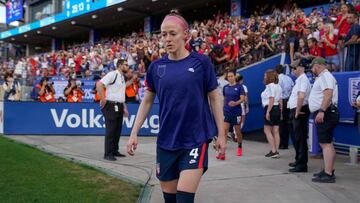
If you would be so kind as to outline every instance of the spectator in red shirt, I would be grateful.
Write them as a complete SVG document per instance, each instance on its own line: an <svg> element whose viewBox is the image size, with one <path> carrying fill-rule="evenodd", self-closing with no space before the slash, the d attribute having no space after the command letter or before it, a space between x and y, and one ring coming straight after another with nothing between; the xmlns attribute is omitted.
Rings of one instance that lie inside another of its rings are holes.
<svg viewBox="0 0 360 203"><path fill-rule="evenodd" d="M327 61L327 63L332 64L332 68L337 69L339 66L339 58L337 48L338 37L334 34L334 28L332 23L329 23L325 25L325 34L322 38L321 40L325 53L325 57Z"/></svg>
<svg viewBox="0 0 360 203"><path fill-rule="evenodd" d="M82 54L79 52L78 52L76 57L75 60L75 70L77 77L81 77L81 70L82 58Z"/></svg>
<svg viewBox="0 0 360 203"><path fill-rule="evenodd" d="M210 47L208 46L206 42L202 42L200 46L200 48L198 52L200 54L209 55L210 51Z"/></svg>
<svg viewBox="0 0 360 203"><path fill-rule="evenodd" d="M317 40L315 38L312 38L308 39L308 41L309 53L310 57L321 57L321 50L317 43Z"/></svg>
<svg viewBox="0 0 360 203"><path fill-rule="evenodd" d="M339 16L337 18L335 24L335 28L339 28L338 35L340 39L345 38L351 27L347 20L347 16L349 12L350 9L348 4L343 4L341 7L341 12Z"/></svg>
<svg viewBox="0 0 360 203"><path fill-rule="evenodd" d="M223 25L222 29L219 33L220 40L220 44L223 44L225 42L225 38L229 33L230 32L227 28L226 25Z"/></svg>
<svg viewBox="0 0 360 203"><path fill-rule="evenodd" d="M296 59L300 59L308 57L309 53L309 49L308 47L307 40L304 38L300 38L299 41L299 47L296 53L295 54Z"/></svg>
<svg viewBox="0 0 360 203"><path fill-rule="evenodd" d="M213 28L210 32L210 36L208 37L210 42L212 45L213 46L219 45L218 44L218 35L216 30L214 29Z"/></svg>
<svg viewBox="0 0 360 203"><path fill-rule="evenodd" d="M224 44L224 51L226 55L226 59L229 64L230 67L234 68L236 64L238 55L238 49L235 43L234 43L232 35L227 35L226 40L226 42Z"/></svg>
<svg viewBox="0 0 360 203"><path fill-rule="evenodd" d="M342 4L341 7L340 15L338 15L338 16L335 23L335 28L338 28L339 43L339 47L343 47L344 41L344 39L348 33L351 27L351 24L348 23L347 19L350 8L348 4ZM344 50L339 48L339 54L340 66L342 70L344 66Z"/></svg>

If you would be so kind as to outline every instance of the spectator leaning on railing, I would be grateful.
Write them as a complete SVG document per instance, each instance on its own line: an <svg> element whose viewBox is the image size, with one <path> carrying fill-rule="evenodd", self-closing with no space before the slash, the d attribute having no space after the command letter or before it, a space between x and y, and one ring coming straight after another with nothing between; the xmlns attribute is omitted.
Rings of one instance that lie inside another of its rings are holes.
<svg viewBox="0 0 360 203"><path fill-rule="evenodd" d="M359 43L360 35L360 26L358 21L359 17L356 12L352 12L347 15L347 21L350 25L351 27L344 39L345 41L344 46L347 47L347 51L345 63L345 71L356 71L360 70L359 57L360 59L360 41Z"/></svg>

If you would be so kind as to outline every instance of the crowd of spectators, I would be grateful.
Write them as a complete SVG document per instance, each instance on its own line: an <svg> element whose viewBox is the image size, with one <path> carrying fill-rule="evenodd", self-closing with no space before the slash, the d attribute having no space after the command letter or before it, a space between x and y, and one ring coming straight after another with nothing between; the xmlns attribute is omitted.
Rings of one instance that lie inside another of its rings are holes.
<svg viewBox="0 0 360 203"><path fill-rule="evenodd" d="M209 56L212 60L218 73L221 73L226 67L238 69L280 52L286 52L290 54L291 62L297 59L323 56L332 64L333 70L339 71L344 70L348 71L359 70L360 35L359 20L359 1L354 1L354 5L344 2L330 1L330 5L328 10L322 7L313 9L308 15L294 4L288 4L282 9L274 8L269 15L260 15L256 13L248 18L232 17L225 13L218 12L209 19L198 21L193 21L190 26L191 37L186 48ZM127 80L143 78L150 63L166 54L161 38L161 34L157 32L150 34L138 32L126 36L102 39L93 45L88 43L73 45L62 50L25 57L0 62L0 76L3 80L6 73L12 73L16 79L33 83L36 78L57 76L68 80L73 78L91 80L108 72L115 69L115 65L118 59L127 59L131 72L127 75ZM135 95L138 96L136 92L142 84L136 84ZM135 97L132 92L130 97Z"/></svg>

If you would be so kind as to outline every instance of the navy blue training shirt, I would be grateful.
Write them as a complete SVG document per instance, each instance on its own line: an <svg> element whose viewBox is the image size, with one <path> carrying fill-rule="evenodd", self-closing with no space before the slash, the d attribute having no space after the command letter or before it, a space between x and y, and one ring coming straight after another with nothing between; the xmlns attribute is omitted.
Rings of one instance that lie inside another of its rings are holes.
<svg viewBox="0 0 360 203"><path fill-rule="evenodd" d="M159 110L160 127L157 142L160 148L169 150L190 149L197 147L213 138L216 134L216 126L210 110L208 99L208 93L217 88L217 81L213 65L208 57L192 52L185 58L177 61L171 60L166 56L151 63L148 69L146 79L148 90L155 93L159 99L160 112Z"/></svg>
<svg viewBox="0 0 360 203"><path fill-rule="evenodd" d="M236 85L231 86L228 84L224 86L223 90L223 94L225 98L224 101L224 114L230 116L241 116L242 112L241 111L241 105L236 105L238 106L231 107L228 105L230 101L234 101L235 102L239 100L241 95L245 95L245 92L243 86L239 84L234 84Z"/></svg>

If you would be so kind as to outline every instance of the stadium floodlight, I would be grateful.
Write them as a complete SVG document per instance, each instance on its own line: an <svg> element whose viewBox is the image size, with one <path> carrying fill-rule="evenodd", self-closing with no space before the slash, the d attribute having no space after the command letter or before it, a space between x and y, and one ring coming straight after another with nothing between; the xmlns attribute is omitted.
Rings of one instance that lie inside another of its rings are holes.
<svg viewBox="0 0 360 203"><path fill-rule="evenodd" d="M92 14L92 19L96 19L97 17L98 16L94 14L93 16Z"/></svg>
<svg viewBox="0 0 360 203"><path fill-rule="evenodd" d="M39 30L38 29L37 34L41 34L41 31Z"/></svg>
<svg viewBox="0 0 360 203"><path fill-rule="evenodd" d="M118 7L117 10L119 12L123 11L123 7Z"/></svg>
<svg viewBox="0 0 360 203"><path fill-rule="evenodd" d="M74 25L76 24L76 21L71 21L71 24Z"/></svg>
<svg viewBox="0 0 360 203"><path fill-rule="evenodd" d="M53 26L52 29L55 30L57 29L56 26Z"/></svg>

